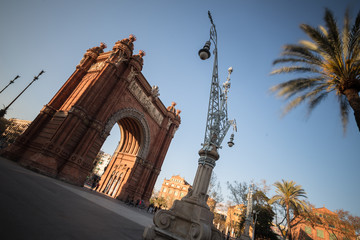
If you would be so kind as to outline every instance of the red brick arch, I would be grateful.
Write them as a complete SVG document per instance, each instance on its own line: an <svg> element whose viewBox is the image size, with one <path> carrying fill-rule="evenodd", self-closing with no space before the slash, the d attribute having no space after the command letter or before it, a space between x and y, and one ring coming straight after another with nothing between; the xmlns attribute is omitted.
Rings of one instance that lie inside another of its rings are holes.
<svg viewBox="0 0 360 240"><path fill-rule="evenodd" d="M180 111L176 111L174 104L166 109L159 97L158 87L150 85L141 72L143 64L144 52L140 51L138 55L133 55L135 37L131 36L116 43L110 52L104 52L105 44L87 50L87 51L74 72L61 88L39 114L20 138L5 150L2 155L17 161L22 165L41 173L78 185L82 185L93 166L93 161L114 125L118 123L122 135L119 145L101 181L102 186L98 191L103 191L110 183L112 188L111 196L119 198L149 199L169 146L176 130L180 124Z"/></svg>

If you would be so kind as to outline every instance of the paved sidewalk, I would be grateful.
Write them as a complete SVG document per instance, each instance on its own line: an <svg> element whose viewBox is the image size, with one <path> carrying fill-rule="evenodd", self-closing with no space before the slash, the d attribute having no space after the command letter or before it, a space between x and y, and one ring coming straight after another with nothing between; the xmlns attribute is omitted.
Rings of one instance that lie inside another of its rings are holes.
<svg viewBox="0 0 360 240"><path fill-rule="evenodd" d="M152 219L153 215L149 214L142 210L128 206L121 202L86 188L74 186L36 173L21 167L17 164L6 159L0 157L0 239L24 239L28 240L35 239L50 239L58 240L77 239L81 240L104 239L134 240L141 239L145 226L152 224Z"/></svg>

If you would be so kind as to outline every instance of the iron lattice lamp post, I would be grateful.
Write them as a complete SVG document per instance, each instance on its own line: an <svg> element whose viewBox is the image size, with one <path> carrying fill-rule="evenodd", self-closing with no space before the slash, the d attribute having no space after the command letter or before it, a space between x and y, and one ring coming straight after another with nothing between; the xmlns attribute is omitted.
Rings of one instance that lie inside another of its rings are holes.
<svg viewBox="0 0 360 240"><path fill-rule="evenodd" d="M209 10L208 15L211 23L210 34L210 39L205 44L203 48L198 51L200 59L205 60L211 56L210 51L211 41L214 45L213 55L214 53L214 61L211 85L209 103L206 123L206 127L204 141L199 152L200 157L198 163L199 163L193 186L193 196L205 204L206 204L207 196L206 196L213 168L215 167L215 163L219 158L218 150L221 146L222 142L228 131L231 125L232 125L236 131L236 125L235 120L228 120L227 106L228 92L230 88L230 76L233 71L232 66L228 70L228 76L226 81L221 88L220 86L218 76L218 63L217 40L217 35L216 28ZM234 134L232 134L227 146L232 147L234 144L233 140L234 138Z"/></svg>
<svg viewBox="0 0 360 240"><path fill-rule="evenodd" d="M13 101L9 104L3 109L0 110L0 117L4 117L4 116L6 113L8 109L20 96L21 95L25 92L30 85L35 81L38 80L39 76L43 74L44 73L43 69L37 76L35 76L33 80L18 94ZM14 81L16 79L15 77Z"/></svg>
<svg viewBox="0 0 360 240"><path fill-rule="evenodd" d="M221 88L218 79L217 37L216 29L211 16L210 11L208 13L211 24L210 33L210 40L206 42L205 46L199 51L199 55L202 60L206 60L211 56L210 51L211 42L214 42L214 62L210 93L204 142L199 152L198 168L194 179L193 188L185 197L180 200L176 200L170 210L161 210L156 213L153 220L154 226L146 228L143 235L144 239L175 239L218 240L222 239L221 233L213 225L213 220L214 216L206 202L208 198L207 193L213 168L215 167L215 163L219 158L218 149L221 148L221 144L227 132L232 125L236 131L235 120L228 120L227 107L227 96L230 86L230 76L233 70L232 68L228 68L228 76L226 81ZM228 144L231 148L234 144L233 141L234 135L232 134Z"/></svg>

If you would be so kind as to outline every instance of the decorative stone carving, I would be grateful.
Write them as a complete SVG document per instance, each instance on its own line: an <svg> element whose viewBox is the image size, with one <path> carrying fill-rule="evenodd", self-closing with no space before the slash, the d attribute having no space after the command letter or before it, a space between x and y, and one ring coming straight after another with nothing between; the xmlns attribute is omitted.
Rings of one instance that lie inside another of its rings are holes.
<svg viewBox="0 0 360 240"><path fill-rule="evenodd" d="M150 115L155 121L160 126L164 118L160 112L151 101L151 97L148 97L146 94L138 84L134 81L132 81L128 87L129 90L142 105L147 111Z"/></svg>
<svg viewBox="0 0 360 240"><path fill-rule="evenodd" d="M171 119L170 118L167 124L166 129L167 130L169 130L170 127L172 123L173 123Z"/></svg>
<svg viewBox="0 0 360 240"><path fill-rule="evenodd" d="M116 61L115 65L118 67L122 62L125 62L129 60L125 58L126 57L120 56L119 57Z"/></svg>
<svg viewBox="0 0 360 240"><path fill-rule="evenodd" d="M154 222L155 226L159 227L161 229L166 229L170 227L171 221L175 219L175 217L168 211L161 210L156 213L156 217L154 217Z"/></svg>
<svg viewBox="0 0 360 240"><path fill-rule="evenodd" d="M144 63L143 57L145 56L145 52L143 50L139 50L139 54L135 55L132 56L130 63L132 65L139 71L141 71L143 66L143 61Z"/></svg>
<svg viewBox="0 0 360 240"><path fill-rule="evenodd" d="M154 85L153 87L152 85L151 93L153 98L158 98L160 95L159 91L159 87Z"/></svg>
<svg viewBox="0 0 360 240"><path fill-rule="evenodd" d="M127 79L128 82L132 82L137 75L137 72L135 71L133 66L131 66L130 70L130 74L129 72Z"/></svg>
<svg viewBox="0 0 360 240"><path fill-rule="evenodd" d="M102 69L104 67L105 63L106 62L103 61L95 63L90 67L89 72L92 71L98 71Z"/></svg>
<svg viewBox="0 0 360 240"><path fill-rule="evenodd" d="M121 49L125 57L130 57L134 48L134 46L133 42L136 41L136 37L135 36L131 34L128 38L123 39L116 42L113 48L113 52L114 51Z"/></svg>

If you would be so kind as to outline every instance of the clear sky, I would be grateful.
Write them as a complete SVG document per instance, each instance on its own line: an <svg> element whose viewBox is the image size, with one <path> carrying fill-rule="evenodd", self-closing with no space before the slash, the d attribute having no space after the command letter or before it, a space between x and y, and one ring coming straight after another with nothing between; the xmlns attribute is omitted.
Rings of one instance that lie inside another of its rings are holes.
<svg viewBox="0 0 360 240"><path fill-rule="evenodd" d="M168 107L172 101L178 102L177 108L182 110L182 122L171 144L156 185L159 189L164 178L179 174L192 184L197 167L198 155L204 136L213 60L201 61L196 53L209 38L210 23L206 11L211 11L218 32L219 76L221 83L226 80L228 66L233 66L232 83L229 95L228 111L230 119L236 118L238 129L235 138L235 145L232 149L226 146L230 133L225 139L215 171L221 184L224 197L228 196L226 181L260 182L263 178L270 184L283 179L295 181L305 189L309 201L319 207L325 206L331 210L344 209L360 217L359 201L360 197L360 135L351 112L347 134L343 136L337 101L330 95L308 118L305 106L299 107L283 118L280 117L284 102L269 93L268 88L292 76L270 76L269 72L273 69L272 61L280 55L282 45L296 42L307 37L299 28L299 24L306 23L315 26L323 24L324 7L330 8L341 24L346 7L350 7L353 17L360 9L360 1L310 0L295 1L287 0L181 1L170 0L139 1L135 0L95 1L5 0L0 0L0 89L18 74L20 78L0 95L0 105L7 105L43 68L46 72L11 106L6 116L29 120L33 120L72 73L87 49L105 42L110 50L116 41L134 34L137 38L134 52L145 50L143 74L151 85L159 85L161 101ZM113 152L119 139L119 131L116 126L103 147L108 154Z"/></svg>

